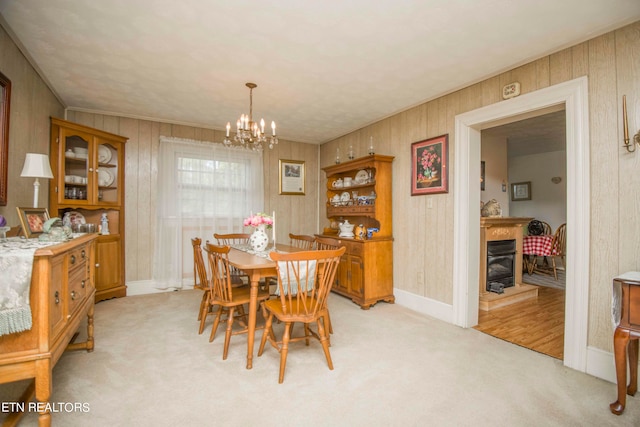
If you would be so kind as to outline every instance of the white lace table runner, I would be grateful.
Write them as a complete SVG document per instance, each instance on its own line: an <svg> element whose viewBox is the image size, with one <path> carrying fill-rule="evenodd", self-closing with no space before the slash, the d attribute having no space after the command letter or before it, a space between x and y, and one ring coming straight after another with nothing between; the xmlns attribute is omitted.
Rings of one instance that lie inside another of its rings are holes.
<svg viewBox="0 0 640 427"><path fill-rule="evenodd" d="M45 247L57 244L60 242L42 242L36 239L9 239L4 242L0 242L0 336L8 334L20 332L31 329L32 325L32 317L29 302L30 288L34 255L36 250Z"/></svg>
<svg viewBox="0 0 640 427"><path fill-rule="evenodd" d="M252 249L250 245L246 244L238 244L236 245L230 245L232 248L258 256L264 258L269 259L269 253L274 251L278 252L274 249L273 245L269 246L265 251L256 251Z"/></svg>

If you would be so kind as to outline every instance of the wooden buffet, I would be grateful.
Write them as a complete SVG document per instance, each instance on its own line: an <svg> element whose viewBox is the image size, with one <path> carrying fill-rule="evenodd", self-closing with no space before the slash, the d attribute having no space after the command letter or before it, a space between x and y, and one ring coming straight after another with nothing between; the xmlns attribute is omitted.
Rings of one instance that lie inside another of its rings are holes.
<svg viewBox="0 0 640 427"><path fill-rule="evenodd" d="M94 349L93 326L95 288L94 284L95 234L85 234L68 242L42 248L35 251L30 290L30 305L32 313L32 329L23 332L0 336L0 384L28 379L34 379L21 397L21 402L30 402L34 395L38 402L48 402L51 394L52 386L52 370L64 351L84 349L90 352ZM51 414L47 405L38 405L40 426L49 426L51 422ZM80 343L74 343L78 328L86 315L87 319L87 341ZM5 421L4 425L16 425L22 413L11 413Z"/></svg>
<svg viewBox="0 0 640 427"><path fill-rule="evenodd" d="M341 260L332 291L347 297L364 309L368 309L379 301L393 303L395 299L393 292L393 245L392 222L392 162L394 157L375 154L323 168L327 178L327 193L326 206L327 218L333 226L327 227L319 237L334 239L336 245L345 246L346 251ZM338 237L336 224L346 219L356 225L362 225L368 229L374 228L379 229L368 239ZM346 192L353 194L354 190L363 197L375 195L375 199L368 199L367 204L360 204L350 195L350 204L338 205L331 203ZM334 181L352 178L352 186L335 188ZM358 182L355 177L365 172L370 177L364 182Z"/></svg>

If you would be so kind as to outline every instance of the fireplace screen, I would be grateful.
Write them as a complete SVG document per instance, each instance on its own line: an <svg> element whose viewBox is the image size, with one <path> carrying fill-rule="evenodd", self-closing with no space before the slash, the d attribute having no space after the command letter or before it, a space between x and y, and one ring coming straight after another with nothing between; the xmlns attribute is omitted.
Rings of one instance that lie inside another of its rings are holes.
<svg viewBox="0 0 640 427"><path fill-rule="evenodd" d="M487 241L487 270L486 290L491 292L504 293L504 288L514 286L515 284L515 268L516 240Z"/></svg>

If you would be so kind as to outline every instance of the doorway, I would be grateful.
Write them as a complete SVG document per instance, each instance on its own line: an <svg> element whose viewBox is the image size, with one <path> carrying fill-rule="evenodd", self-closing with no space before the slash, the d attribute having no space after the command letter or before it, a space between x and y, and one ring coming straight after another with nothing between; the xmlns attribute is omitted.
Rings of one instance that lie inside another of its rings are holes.
<svg viewBox="0 0 640 427"><path fill-rule="evenodd" d="M570 225L567 234L567 281L565 323L564 365L582 372L586 371L589 273L589 137L588 114L588 84L586 76L533 92L456 116L455 122L454 221L454 261L453 270L454 294L453 309L454 323L463 327L471 327L478 324L479 276L480 214L478 207L480 203L480 187L477 182L480 175L480 133L482 129L540 114L549 109L564 105L566 112L567 174L567 221Z"/></svg>

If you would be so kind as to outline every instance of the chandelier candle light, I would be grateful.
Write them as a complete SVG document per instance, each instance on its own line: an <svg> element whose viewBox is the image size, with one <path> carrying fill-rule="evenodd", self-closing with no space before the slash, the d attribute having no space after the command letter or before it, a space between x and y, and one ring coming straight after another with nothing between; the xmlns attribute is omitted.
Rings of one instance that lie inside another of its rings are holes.
<svg viewBox="0 0 640 427"><path fill-rule="evenodd" d="M256 150L263 150L263 144L268 143L271 150L273 146L278 144L278 139L276 135L276 125L274 121L271 122L272 136L268 137L265 134L265 122L262 118L259 124L253 121L252 114L252 90L258 86L254 83L245 83L250 90L250 107L248 115L243 114L237 121L237 127L236 134L232 140L230 134L231 125L229 121L226 126L226 136L223 142L228 146L236 146Z"/></svg>

